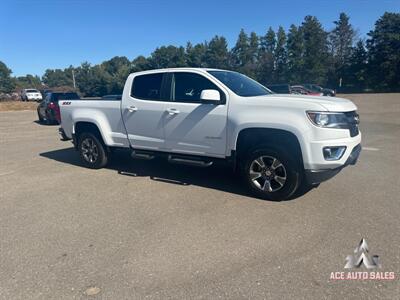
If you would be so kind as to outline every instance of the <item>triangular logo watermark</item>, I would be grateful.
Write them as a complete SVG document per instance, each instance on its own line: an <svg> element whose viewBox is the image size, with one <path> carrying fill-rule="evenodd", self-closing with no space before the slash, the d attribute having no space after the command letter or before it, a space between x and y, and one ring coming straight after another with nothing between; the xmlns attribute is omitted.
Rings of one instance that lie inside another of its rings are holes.
<svg viewBox="0 0 400 300"><path fill-rule="evenodd" d="M368 269L382 268L381 267L381 266L378 255L370 255L369 253L369 249L366 240L363 238L355 249L354 254L346 256L346 263L344 267L346 269L359 268L363 265Z"/></svg>

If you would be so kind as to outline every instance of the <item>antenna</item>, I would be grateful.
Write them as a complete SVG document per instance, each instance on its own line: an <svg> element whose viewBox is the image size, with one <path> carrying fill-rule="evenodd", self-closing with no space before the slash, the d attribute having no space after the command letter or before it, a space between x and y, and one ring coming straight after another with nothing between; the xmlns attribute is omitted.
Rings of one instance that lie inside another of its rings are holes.
<svg viewBox="0 0 400 300"><path fill-rule="evenodd" d="M76 85L75 78L74 69L72 69L72 72L73 86L76 91Z"/></svg>

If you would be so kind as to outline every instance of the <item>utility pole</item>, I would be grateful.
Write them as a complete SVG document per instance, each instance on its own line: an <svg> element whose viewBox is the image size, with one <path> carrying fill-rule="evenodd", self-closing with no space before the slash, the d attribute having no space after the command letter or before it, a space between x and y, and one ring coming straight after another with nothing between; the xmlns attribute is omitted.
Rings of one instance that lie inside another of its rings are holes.
<svg viewBox="0 0 400 300"><path fill-rule="evenodd" d="M74 69L72 69L72 74L73 82L74 90L76 90L76 85L75 78Z"/></svg>

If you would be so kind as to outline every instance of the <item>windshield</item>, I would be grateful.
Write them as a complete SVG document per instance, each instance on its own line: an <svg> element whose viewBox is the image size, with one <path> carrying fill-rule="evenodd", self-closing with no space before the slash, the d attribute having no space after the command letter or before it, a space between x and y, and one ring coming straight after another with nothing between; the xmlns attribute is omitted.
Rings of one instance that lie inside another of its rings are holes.
<svg viewBox="0 0 400 300"><path fill-rule="evenodd" d="M317 91L322 91L323 89L323 88L317 85L310 85L310 89Z"/></svg>
<svg viewBox="0 0 400 300"><path fill-rule="evenodd" d="M246 76L236 72L228 71L207 71L212 75L224 84L237 95L244 97L260 96L272 94L272 92L257 82L253 80Z"/></svg>
<svg viewBox="0 0 400 300"><path fill-rule="evenodd" d="M38 91L33 89L30 89L25 91L28 93L38 93Z"/></svg>

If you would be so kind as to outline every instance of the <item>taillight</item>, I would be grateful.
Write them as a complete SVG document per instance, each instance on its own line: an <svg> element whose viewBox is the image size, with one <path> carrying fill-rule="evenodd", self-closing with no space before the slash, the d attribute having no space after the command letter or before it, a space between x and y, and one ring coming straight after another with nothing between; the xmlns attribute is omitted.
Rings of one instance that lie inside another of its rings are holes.
<svg viewBox="0 0 400 300"><path fill-rule="evenodd" d="M52 109L54 112L54 116L59 123L61 123L61 119L60 108L58 105L53 102L50 102L48 105L48 109Z"/></svg>
<svg viewBox="0 0 400 300"><path fill-rule="evenodd" d="M61 124L61 117L60 108L59 106L55 106L55 109L54 109L56 113L55 116L58 122Z"/></svg>

